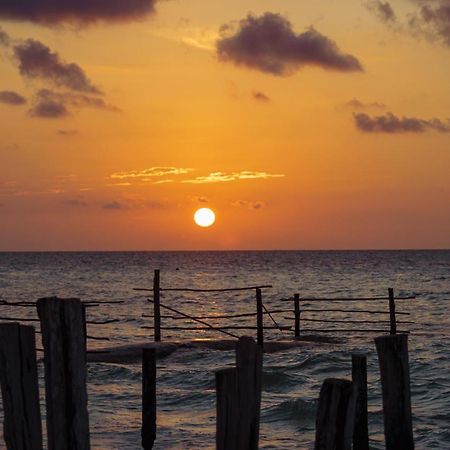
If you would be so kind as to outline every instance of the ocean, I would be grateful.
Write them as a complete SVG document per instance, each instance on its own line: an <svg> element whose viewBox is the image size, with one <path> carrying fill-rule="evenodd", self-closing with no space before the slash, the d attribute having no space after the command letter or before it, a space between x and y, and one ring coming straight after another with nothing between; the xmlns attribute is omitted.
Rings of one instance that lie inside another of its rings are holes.
<svg viewBox="0 0 450 450"><path fill-rule="evenodd" d="M263 291L263 302L269 310L292 308L292 303L281 300L298 293L304 297L352 297L385 296L390 286L398 296L417 296L412 300L398 301L397 310L411 313L398 319L416 322L398 326L410 332L409 341L414 433L417 449L449 449L450 443L450 251L313 251L153 252L0 253L0 301L33 301L46 296L75 297L85 301L124 301L88 308L88 320L121 319L105 325L90 325L87 334L111 340L89 342L90 349L152 340L152 330L141 327L152 326L152 319L142 316L152 314L152 304L146 301L146 293L132 288L152 288L153 269L161 269L161 287L222 288L258 285L273 285ZM335 332L339 342L331 344L308 344L292 349L264 355L264 370L261 417L260 447L267 449L313 449L316 405L321 384L328 377L349 377L351 373L351 353L356 351L368 354L369 418L371 449L383 449L381 389L373 333L348 334ZM208 449L215 447L215 385L214 370L234 364L234 352L197 348L181 348L157 362L158 428L155 449ZM90 363L88 367L88 385L92 449L140 449L141 391L141 368L139 363L125 364ZM253 291L219 293L162 292L162 304L195 315L241 314L256 311ZM198 338L223 339L217 332L188 330L162 330L162 341L182 341ZM2 317L36 317L33 308L20 310L0 305ZM209 322L216 325L254 325L254 316ZM264 337L268 340L292 339L293 331L269 330ZM351 307L388 310L387 301L381 300L371 304L354 302ZM162 318L163 326L196 326L188 321ZM273 316L280 325L294 325L289 313L278 313ZM350 316L336 312L310 315L344 320ZM308 322L304 327L325 328L333 324ZM254 329L236 333L255 335ZM375 325L388 331L388 324ZM265 324L270 325L270 317L265 317ZM318 308L331 307L325 303Z"/></svg>

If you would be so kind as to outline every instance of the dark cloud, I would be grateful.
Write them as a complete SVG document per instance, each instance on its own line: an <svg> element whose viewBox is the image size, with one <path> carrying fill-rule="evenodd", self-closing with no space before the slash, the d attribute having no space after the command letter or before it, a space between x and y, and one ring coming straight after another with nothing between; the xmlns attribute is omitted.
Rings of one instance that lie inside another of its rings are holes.
<svg viewBox="0 0 450 450"><path fill-rule="evenodd" d="M46 25L53 25L61 23L74 23L80 25L94 23L100 21L116 21L137 20L141 19L147 15L154 13L154 7L157 0L0 0L0 18L13 20L37 22Z"/></svg>
<svg viewBox="0 0 450 450"><path fill-rule="evenodd" d="M367 7L377 15L383 22L390 23L396 22L397 18L395 13L392 7L388 1L371 0L366 3Z"/></svg>
<svg viewBox="0 0 450 450"><path fill-rule="evenodd" d="M385 109L386 105L382 103L378 102L363 102L356 98L354 98L343 105L345 106L343 107L355 110L374 109Z"/></svg>
<svg viewBox="0 0 450 450"><path fill-rule="evenodd" d="M271 99L267 95L260 91L253 91L252 94L252 98L257 101L259 102L266 103L270 102Z"/></svg>
<svg viewBox="0 0 450 450"><path fill-rule="evenodd" d="M11 105L22 105L26 103L26 99L24 97L17 93L13 91L0 91L0 103L5 103Z"/></svg>
<svg viewBox="0 0 450 450"><path fill-rule="evenodd" d="M217 55L221 61L230 61L237 65L241 65L279 76L291 74L302 67L308 65L318 66L325 69L345 72L354 71L362 71L363 67L357 58L340 50L336 43L311 27L306 31L297 35L292 28L292 24L285 18L278 14L267 12L261 16L248 15L245 19L240 20L237 26L229 25L222 26L220 39L216 42Z"/></svg>
<svg viewBox="0 0 450 450"><path fill-rule="evenodd" d="M34 97L32 106L29 111L29 115L34 117L51 119L62 118L71 115L64 101L57 95L56 95L51 91L43 89L38 91Z"/></svg>
<svg viewBox="0 0 450 450"><path fill-rule="evenodd" d="M450 132L450 121L445 122L438 119L427 120L410 117L404 117L400 118L388 112L386 115L372 117L364 113L356 113L354 117L356 127L361 131L371 133L422 133L431 130L446 133Z"/></svg>
<svg viewBox="0 0 450 450"><path fill-rule="evenodd" d="M58 118L70 115L73 109L88 108L93 108L112 111L118 111L117 107L107 104L102 98L96 97L91 97L84 94L72 93L70 92L60 93L47 89L38 90L33 98L32 107L29 112L30 115L35 117L52 118Z"/></svg>
<svg viewBox="0 0 450 450"><path fill-rule="evenodd" d="M450 47L450 0L415 0L415 3L419 3L419 9L409 18L409 24L412 29L412 31L431 40L440 42Z"/></svg>
<svg viewBox="0 0 450 450"><path fill-rule="evenodd" d="M103 205L103 209L110 210L121 210L125 208L125 206L121 203L117 201L110 201L112 202L108 202Z"/></svg>
<svg viewBox="0 0 450 450"><path fill-rule="evenodd" d="M39 78L53 83L58 86L67 88L76 91L92 94L99 94L101 93L97 87L93 85L81 67L74 63L66 63L56 52L52 52L51 49L39 41L32 39L28 39L14 46L14 53L19 65L19 70L22 76L29 78Z"/></svg>
<svg viewBox="0 0 450 450"><path fill-rule="evenodd" d="M10 42L10 38L8 34L0 27L0 45L7 46L9 46Z"/></svg>

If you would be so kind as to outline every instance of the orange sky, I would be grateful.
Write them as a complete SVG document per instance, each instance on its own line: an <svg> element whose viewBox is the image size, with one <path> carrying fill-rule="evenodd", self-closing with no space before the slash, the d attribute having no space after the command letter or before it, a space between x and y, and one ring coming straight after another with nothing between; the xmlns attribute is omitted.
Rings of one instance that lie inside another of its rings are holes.
<svg viewBox="0 0 450 450"><path fill-rule="evenodd" d="M392 1L394 17L386 16L385 3L350 0L309 2L264 0L192 0L156 1L154 13L125 16L111 22L102 9L83 15L81 0L75 12L41 10L43 18L0 7L0 250L94 250L450 248L450 122L450 36L447 43L437 25L409 26L407 16L421 14L413 0ZM197 208L206 206L216 210L217 223L209 229L198 228L191 217ZM283 37L274 45L273 28ZM138 0L142 4L152 5L153 0ZM227 52L219 55L219 42ZM308 47L312 35L314 48Z"/></svg>

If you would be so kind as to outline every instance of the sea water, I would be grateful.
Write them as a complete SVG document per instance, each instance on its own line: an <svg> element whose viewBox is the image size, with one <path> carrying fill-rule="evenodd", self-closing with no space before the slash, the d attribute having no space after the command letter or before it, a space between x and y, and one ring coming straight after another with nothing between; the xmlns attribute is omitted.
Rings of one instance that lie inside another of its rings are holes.
<svg viewBox="0 0 450 450"><path fill-rule="evenodd" d="M416 299L396 302L398 311L411 313L397 318L415 324L399 324L399 328L410 331L409 343L414 432L417 449L450 449L450 251L269 251L253 252L237 251L233 252L150 252L0 253L0 301L33 301L44 296L77 297L84 301L123 301L89 308L88 321L120 320L106 325L89 325L89 334L110 340L88 342L91 348L137 343L151 340L153 331L141 327L153 325L151 318L141 317L152 314L152 304L147 301L147 293L132 288L152 288L153 269L161 269L161 288L189 287L203 289L269 285L273 288L263 290L263 301L268 310L293 309L292 301L282 301L297 292L303 297L386 297L388 287L394 288L396 296L416 296ZM382 407L378 365L373 339L378 333L326 333L339 339L341 343L305 345L289 350L264 355L264 370L261 417L260 447L275 449L312 449L317 401L321 384L326 377L349 377L351 373L351 353L359 350L368 354L369 413L371 448L383 449ZM158 428L155 449L198 449L215 448L215 370L235 364L233 352L205 349L180 348L169 356L158 360ZM140 449L141 364L90 363L88 367L89 409L92 449ZM162 292L162 304L195 316L250 313L255 311L254 291L212 293ZM185 341L196 338L226 339L217 332L187 330L162 330L163 341ZM387 320L389 315L350 315L337 313L305 313L304 318ZM36 317L35 309L0 307L1 317ZM209 320L212 325L255 326L254 316L227 320ZM388 310L387 300L371 303L352 303L350 308ZM291 339L294 331L269 330L264 337L269 340ZM162 318L162 326L197 327L190 321ZM304 308L349 308L351 304L309 303ZM293 325L292 313L277 313L273 318L281 325ZM327 329L334 324L302 321L302 328ZM357 325L368 330L375 328L388 329L388 323ZM356 328L353 324L341 323L334 328ZM256 335L254 329L232 333ZM265 326L273 324L266 315ZM175 315L163 310L164 315Z"/></svg>

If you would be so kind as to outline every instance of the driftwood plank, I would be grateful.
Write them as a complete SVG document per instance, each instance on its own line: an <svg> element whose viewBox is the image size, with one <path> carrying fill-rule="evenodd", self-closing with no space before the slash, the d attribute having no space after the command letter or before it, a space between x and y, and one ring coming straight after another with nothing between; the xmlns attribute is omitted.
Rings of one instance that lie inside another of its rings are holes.
<svg viewBox="0 0 450 450"><path fill-rule="evenodd" d="M4 415L4 437L7 450L42 450L42 430L40 409L38 380L35 343L35 333L33 327L21 325L17 323L0 324L0 378L2 394Z"/></svg>
<svg viewBox="0 0 450 450"><path fill-rule="evenodd" d="M38 300L37 307L41 325L44 353L47 417L48 450L86 450L90 449L86 380L87 376L85 343L82 307L80 300L72 299L45 298Z"/></svg>
<svg viewBox="0 0 450 450"><path fill-rule="evenodd" d="M398 334L396 335L388 335L375 338L376 346L379 360L383 400L384 426L385 428L386 450L414 450L412 423L410 381L408 355L408 342L407 335Z"/></svg>
<svg viewBox="0 0 450 450"><path fill-rule="evenodd" d="M351 381L340 379L326 379L323 384L320 393L316 422L316 431L315 450L351 450L353 433L356 401L356 390L354 385Z"/></svg>

